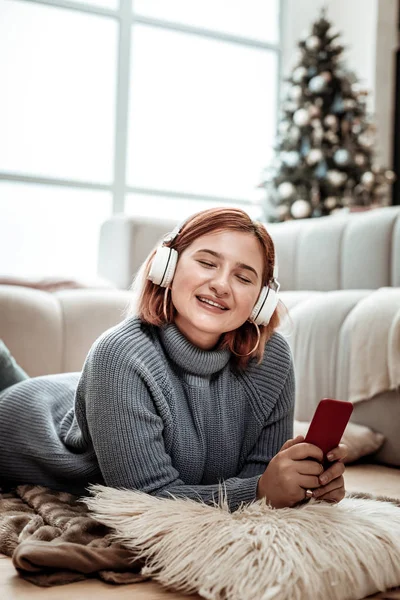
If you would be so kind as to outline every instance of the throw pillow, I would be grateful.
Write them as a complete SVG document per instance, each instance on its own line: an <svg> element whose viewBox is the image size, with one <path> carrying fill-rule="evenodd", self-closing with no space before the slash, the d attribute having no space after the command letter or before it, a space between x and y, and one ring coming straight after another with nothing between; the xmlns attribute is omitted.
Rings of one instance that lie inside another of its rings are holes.
<svg viewBox="0 0 400 600"><path fill-rule="evenodd" d="M354 497L346 498L337 505L314 501L296 508L273 509L262 500L243 506L232 514L224 500L217 506L211 506L189 499L162 499L141 492L115 489L97 485L92 488L93 498L85 499L95 518L115 530L115 538L148 562L142 571L143 576L151 576L164 586L187 593L197 593L210 600L303 600L311 598L329 600L358 600L376 592L400 585L400 509L393 503Z"/></svg>
<svg viewBox="0 0 400 600"><path fill-rule="evenodd" d="M348 464L353 462L364 456L374 453L383 445L385 439L383 434L375 432L368 427L353 423L348 423L341 441L348 446L348 454L344 462ZM310 423L294 420L294 437L301 435L305 436L308 430L309 424Z"/></svg>

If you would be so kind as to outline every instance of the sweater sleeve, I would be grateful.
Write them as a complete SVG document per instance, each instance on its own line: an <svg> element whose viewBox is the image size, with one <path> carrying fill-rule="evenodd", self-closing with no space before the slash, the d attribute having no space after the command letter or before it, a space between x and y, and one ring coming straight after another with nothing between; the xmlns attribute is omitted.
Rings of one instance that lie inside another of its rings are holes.
<svg viewBox="0 0 400 600"><path fill-rule="evenodd" d="M256 443L250 452L244 465L238 476L242 478L249 478L258 475L262 475L271 460L285 442L293 436L294 402L295 392L293 363L291 362L283 388L273 411L269 418L267 423L263 428Z"/></svg>
<svg viewBox="0 0 400 600"><path fill-rule="evenodd" d="M154 403L154 390L135 364L126 360L118 361L102 347L98 347L89 355L77 390L82 408L80 418L84 423L91 440L105 484L112 487L140 490L147 493L165 497L176 496L186 497L210 503L218 501L221 491L226 498L229 506L234 511L241 503L253 501L256 497L256 490L259 477L235 477L213 485L186 485L173 465L170 455L166 451L163 437L164 419L168 416L160 413L160 408Z"/></svg>

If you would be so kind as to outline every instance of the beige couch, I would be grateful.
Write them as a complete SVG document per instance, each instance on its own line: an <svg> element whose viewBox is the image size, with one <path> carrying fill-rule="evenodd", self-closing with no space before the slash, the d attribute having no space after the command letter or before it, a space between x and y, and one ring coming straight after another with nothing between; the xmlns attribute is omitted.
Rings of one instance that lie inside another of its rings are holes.
<svg viewBox="0 0 400 600"><path fill-rule="evenodd" d="M350 352L349 339L351 331L347 317L357 304L375 289L384 286L400 286L400 209L388 208L360 216L330 218L269 226L280 256L280 276L283 300L290 309L293 324L289 339L293 349L297 373L297 419L308 419L321 396L346 398L349 383L348 360ZM0 285L0 335L30 375L36 375L79 370L90 346L97 336L123 318L130 294L126 289L89 290L67 290L50 293L22 287ZM388 438L381 451L368 462L348 467L346 471L346 484L348 489L400 497L400 444L397 432L400 419L400 399L398 390L383 392L374 398L357 403L354 413L354 420L382 431ZM124 217L116 217L104 224L100 243L99 274L122 288L127 288L135 271L149 250L175 223L136 220ZM167 594L154 583L141 583L116 589L98 581L71 584L66 587L43 590L18 578L9 559L2 557L0 561L0 598L10 600L45 598L53 600L68 598L73 594L82 599L94 596L107 599L112 595L119 599L134 597L139 599L184 598L181 594Z"/></svg>

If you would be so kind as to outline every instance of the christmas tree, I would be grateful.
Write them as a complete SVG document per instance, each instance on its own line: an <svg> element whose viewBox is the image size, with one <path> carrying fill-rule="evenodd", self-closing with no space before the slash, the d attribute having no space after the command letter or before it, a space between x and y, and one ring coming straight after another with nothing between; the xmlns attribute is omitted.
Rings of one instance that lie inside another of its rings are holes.
<svg viewBox="0 0 400 600"><path fill-rule="evenodd" d="M394 180L394 173L377 165L374 160L375 127L367 111L367 91L362 89L353 74L346 70L341 61L344 49L339 40L340 33L333 28L323 9L321 17L312 25L311 33L299 41L297 61L288 80L288 91L283 104L273 162L267 170L261 187L267 188L268 200L266 208L266 217L273 221L322 216L345 208L350 211L353 207L380 206L388 203L390 185Z"/></svg>

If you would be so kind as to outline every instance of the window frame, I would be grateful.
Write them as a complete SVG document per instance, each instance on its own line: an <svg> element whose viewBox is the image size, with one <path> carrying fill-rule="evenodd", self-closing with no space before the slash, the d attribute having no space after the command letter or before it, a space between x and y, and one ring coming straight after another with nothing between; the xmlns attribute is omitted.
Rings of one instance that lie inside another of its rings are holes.
<svg viewBox="0 0 400 600"><path fill-rule="evenodd" d="M24 2L31 2L115 19L118 25L117 75L114 143L113 180L110 185L87 181L36 176L0 171L0 180L7 181L74 188L110 191L112 195L112 214L124 212L127 194L138 194L152 196L161 196L167 198L182 199L182 192L173 190L136 187L127 184L127 164L128 142L130 82L131 74L130 68L132 39L135 23L199 36L210 39L237 44L247 47L253 47L275 53L277 57L277 99L276 106L279 107L282 73L282 45L285 4L284 0L279 0L279 36L276 44L179 23L155 18L146 17L135 12L133 0L119 0L119 9L109 9L72 0L18 0ZM185 201L196 200L224 204L254 204L254 202L240 198L227 198L217 196L184 193Z"/></svg>

